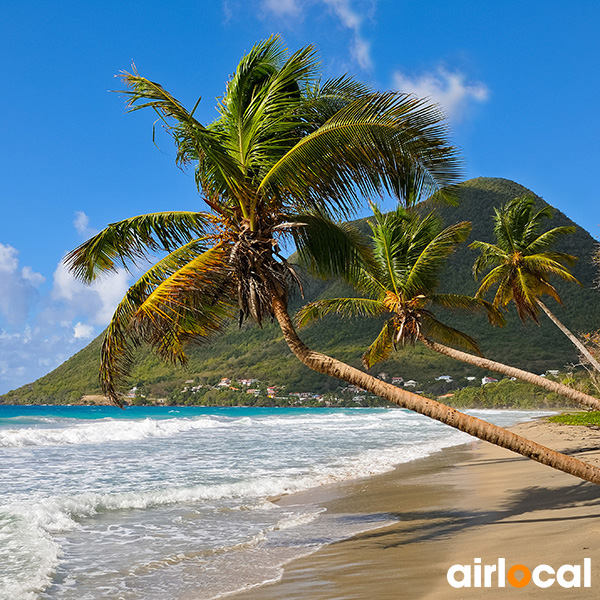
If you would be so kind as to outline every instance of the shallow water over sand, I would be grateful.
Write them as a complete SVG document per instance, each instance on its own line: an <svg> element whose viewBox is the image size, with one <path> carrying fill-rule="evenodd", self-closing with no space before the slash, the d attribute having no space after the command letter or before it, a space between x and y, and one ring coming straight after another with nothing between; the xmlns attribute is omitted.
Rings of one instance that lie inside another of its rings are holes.
<svg viewBox="0 0 600 600"><path fill-rule="evenodd" d="M380 514L368 523L338 516L333 520L316 505L271 502L278 496L334 482L384 472L397 465L470 440L469 436L407 411L381 409L133 408L123 411L109 407L0 407L0 599L103 599L144 600L192 597L202 600L278 578L284 563L328 543L385 524L391 517ZM483 418L506 426L542 414L529 411L470 411Z"/></svg>

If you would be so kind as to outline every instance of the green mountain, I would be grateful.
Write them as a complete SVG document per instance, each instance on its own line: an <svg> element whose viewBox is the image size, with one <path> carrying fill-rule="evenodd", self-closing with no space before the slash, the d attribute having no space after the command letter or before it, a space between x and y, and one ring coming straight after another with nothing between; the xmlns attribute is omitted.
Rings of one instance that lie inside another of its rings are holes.
<svg viewBox="0 0 600 600"><path fill-rule="evenodd" d="M189 363L186 369L164 364L146 350L140 351L130 382L151 397L176 397L189 381L214 385L223 377L257 379L269 385L285 386L286 392L303 391L323 392L337 389L340 382L313 372L302 365L289 351L276 325L237 327L233 322L229 329L207 344L188 348ZM532 323L524 325L511 313L505 328L491 328L484 317L447 315L447 321L476 337L487 357L542 374L548 369L564 369L566 365L577 362L577 353L560 331L542 316L540 327ZM561 240L558 249L580 257L572 271L583 286L556 284L565 303L562 307L548 300L557 315L574 333L600 329L600 293L594 287L597 271L590 259L598 244L583 228L577 227L577 232ZM76 402L84 395L100 393L97 378L101 341L99 337L45 377L0 397L2 403L53 403ZM470 240L492 241L492 209L515 197L533 193L517 183L500 178L476 178L459 185L460 204L455 207L435 205L435 197L422 204L422 210L427 211L434 206L447 225L464 220L473 222ZM331 317L300 332L308 346L360 367L360 355L377 334L379 323L365 319L347 320ZM376 366L373 371L415 380L422 385L440 375L450 375L459 383L466 376L483 376L483 372L434 353L423 347L404 348L389 360ZM478 289L470 270L477 254L464 244L450 259L441 286L444 291L473 294ZM303 273L305 298L294 298L292 311L309 300L351 294L351 290L338 281L318 281ZM552 220L547 223L547 228L574 223L557 210ZM358 226L367 230L366 221L357 221Z"/></svg>

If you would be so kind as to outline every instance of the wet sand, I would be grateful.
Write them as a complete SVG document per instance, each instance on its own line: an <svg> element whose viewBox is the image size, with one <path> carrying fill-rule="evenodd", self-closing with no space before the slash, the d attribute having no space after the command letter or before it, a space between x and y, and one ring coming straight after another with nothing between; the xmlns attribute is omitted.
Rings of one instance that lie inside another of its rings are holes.
<svg viewBox="0 0 600 600"><path fill-rule="evenodd" d="M306 493L312 502L318 501L332 514L346 519L349 513L366 524L375 516L388 515L395 523L322 548L314 554L287 564L280 581L231 596L235 600L364 600L494 598L566 598L583 599L600 597L600 487L586 482L483 442L474 442L469 445L448 449L433 456L400 466L393 472ZM520 590L513 587L497 588L495 577L491 588L452 588L446 578L448 568L455 564L473 565L474 558L481 558L483 564L496 564L497 558L505 558L507 566L522 564L532 569L541 563L557 568L564 564L583 564L583 558L591 558L592 587L564 589L556 583L547 589L538 588L532 582ZM535 421L517 426L512 430L552 448L570 453L595 464L600 464L600 431ZM295 503L303 499L296 495L281 501Z"/></svg>

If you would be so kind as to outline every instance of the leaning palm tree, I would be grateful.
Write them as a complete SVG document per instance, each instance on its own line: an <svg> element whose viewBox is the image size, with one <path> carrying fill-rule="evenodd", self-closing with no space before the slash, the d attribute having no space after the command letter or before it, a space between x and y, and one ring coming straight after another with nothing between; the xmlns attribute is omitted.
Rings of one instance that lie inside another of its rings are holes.
<svg viewBox="0 0 600 600"><path fill-rule="evenodd" d="M515 305L519 318L523 321L530 319L539 324L538 316L540 308L577 348L584 358L599 372L600 364L585 347L551 311L540 299L545 293L562 304L561 298L549 279L555 277L565 281L580 284L568 269L578 259L568 254L550 249L558 237L576 232L574 226L557 227L540 234L542 220L552 217L553 211L550 205L536 211L533 197L524 196L513 199L495 211L494 226L495 244L476 241L469 246L481 252L473 267L475 278L491 267L482 280L476 296L480 297L497 285L493 303L497 308L506 308L511 302Z"/></svg>
<svg viewBox="0 0 600 600"><path fill-rule="evenodd" d="M166 252L127 292L111 319L104 338L100 371L103 390L112 401L120 404L119 385L130 370L135 346L147 342L165 359L185 363L185 344L209 338L238 313L240 321L276 318L291 350L308 367L361 387L398 404L582 478L600 483L600 469L542 447L503 429L392 386L339 361L308 349L297 335L287 309L289 294L298 283L295 273L278 249L281 238L293 239L304 254L313 256L314 263L334 272L346 270L347 248L355 258L368 254L363 245L353 242L351 233L330 219L350 216L365 196L387 193L406 203L424 193L439 190L448 197L448 188L458 180L459 164L457 152L447 141L443 116L435 105L397 92L378 93L347 76L320 81L314 47L310 46L288 55L277 36L254 46L240 62L219 105L217 120L205 126L163 87L133 72L123 74L130 110L153 109L175 141L179 165L194 165L197 186L207 211L165 212L139 216L112 224L65 257L71 272L88 283L103 273L141 263L153 252Z"/></svg>
<svg viewBox="0 0 600 600"><path fill-rule="evenodd" d="M484 358L475 339L439 320L433 312L436 307L469 312L484 311L493 325L504 325L504 319L499 309L482 299L465 295L436 293L439 277L447 258L470 234L470 223L464 222L443 229L440 220L432 213L422 217L416 211L408 211L400 207L394 212L385 215L373 204L375 222L370 222L373 255L345 278L361 293L363 297L324 299L307 304L297 314L298 325L302 326L332 313L349 317L360 316L387 317L379 334L363 356L363 363L366 369L387 358L394 348L420 342L437 352L469 364L523 380L600 411L600 400L578 390L511 366Z"/></svg>

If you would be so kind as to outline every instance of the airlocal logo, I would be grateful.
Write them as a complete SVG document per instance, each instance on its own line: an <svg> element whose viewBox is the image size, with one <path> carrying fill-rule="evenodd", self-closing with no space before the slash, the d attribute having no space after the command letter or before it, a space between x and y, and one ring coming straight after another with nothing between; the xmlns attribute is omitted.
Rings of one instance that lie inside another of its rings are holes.
<svg viewBox="0 0 600 600"><path fill-rule="evenodd" d="M540 588L548 588L555 583L564 588L591 587L591 558L585 558L583 562L583 568L579 565L565 564L556 569L546 564L539 565L531 570L526 566L521 564L512 565L507 568L505 558L499 558L496 564L481 564L481 558L475 558L473 565L455 564L448 569L447 576L448 583L455 588L482 587L506 587L507 581L510 586L521 589L531 583Z"/></svg>

